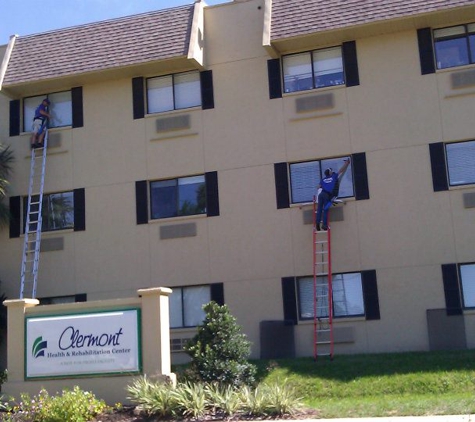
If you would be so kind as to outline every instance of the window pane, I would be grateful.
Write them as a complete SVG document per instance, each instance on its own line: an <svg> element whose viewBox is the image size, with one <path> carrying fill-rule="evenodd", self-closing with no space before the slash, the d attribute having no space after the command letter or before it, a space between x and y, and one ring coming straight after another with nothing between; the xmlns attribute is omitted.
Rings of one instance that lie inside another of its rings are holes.
<svg viewBox="0 0 475 422"><path fill-rule="evenodd" d="M176 178L171 180L157 181L150 183L151 199L151 218L154 219L172 217L177 216L177 199L178 194L177 187L177 182Z"/></svg>
<svg viewBox="0 0 475 422"><path fill-rule="evenodd" d="M183 319L182 296L182 288L172 288L172 294L169 296L170 300L169 304L170 326L172 328L176 328L183 327Z"/></svg>
<svg viewBox="0 0 475 422"><path fill-rule="evenodd" d="M475 307L475 264L471 264L469 265L461 265L460 268L464 306L465 307Z"/></svg>
<svg viewBox="0 0 475 422"><path fill-rule="evenodd" d="M446 40L440 40L435 42L435 46L437 63L437 68L442 69L469 64L467 40L466 37Z"/></svg>
<svg viewBox="0 0 475 422"><path fill-rule="evenodd" d="M341 179L340 184L338 197L343 198L350 197L354 196L354 189L353 182L352 167L351 162L345 173ZM322 160L321 165L323 171L328 168L332 168L336 173L344 164L344 159L349 158L346 157L333 158L335 159Z"/></svg>
<svg viewBox="0 0 475 422"><path fill-rule="evenodd" d="M210 296L210 286L198 286L196 287L188 287L183 289L184 318L184 326L188 327L200 325L203 321L205 317L205 313L202 308L204 304L209 303L211 299Z"/></svg>
<svg viewBox="0 0 475 422"><path fill-rule="evenodd" d="M470 37L469 35L469 39L470 55L471 63L475 63L475 35L471 35Z"/></svg>
<svg viewBox="0 0 475 422"><path fill-rule="evenodd" d="M202 214L206 212L206 188L204 175L179 179L178 184L179 206L178 215L189 215Z"/></svg>
<svg viewBox="0 0 475 422"><path fill-rule="evenodd" d="M318 161L311 161L313 162L295 163L290 165L290 175L291 187L292 203L312 202L314 197L317 193L317 187L321 179L320 162Z"/></svg>
<svg viewBox="0 0 475 422"><path fill-rule="evenodd" d="M343 66L341 50L340 46L332 49L318 50L313 52L315 83L316 87L321 87L339 85L344 84Z"/></svg>
<svg viewBox="0 0 475 422"><path fill-rule="evenodd" d="M462 24L461 26L457 26L453 27L445 28L434 30L434 38L436 39L444 37L448 37L465 34L465 28Z"/></svg>
<svg viewBox="0 0 475 422"><path fill-rule="evenodd" d="M314 85L312 75L311 56L309 52L305 53L287 56L283 56L284 89L285 92L292 92L313 89Z"/></svg>
<svg viewBox="0 0 475 422"><path fill-rule="evenodd" d="M332 280L333 296L333 307L335 316L347 316L364 315L364 306L362 286L361 277L361 273L353 273L351 274L344 274L334 275Z"/></svg>
<svg viewBox="0 0 475 422"><path fill-rule="evenodd" d="M200 76L199 72L191 72L189 73L180 74L174 76L175 102L175 109L180 109L193 107L201 105L201 93Z"/></svg>
<svg viewBox="0 0 475 422"><path fill-rule="evenodd" d="M154 113L174 110L173 89L173 80L171 75L154 78L147 80L147 91L148 113Z"/></svg>
<svg viewBox="0 0 475 422"><path fill-rule="evenodd" d="M55 127L72 126L72 106L71 91L66 91L48 95L48 99L49 99L51 103L49 107L49 111L53 118L50 121L50 127Z"/></svg>
<svg viewBox="0 0 475 422"><path fill-rule="evenodd" d="M314 306L313 283L313 278L309 277L299 279L298 287L299 291L299 299L300 319L309 319L313 318L314 312Z"/></svg>
<svg viewBox="0 0 475 422"><path fill-rule="evenodd" d="M35 113L36 108L40 105L42 101L45 97L44 95L41 96L31 97L23 99L23 128L24 132L28 132L32 131L33 120Z"/></svg>
<svg viewBox="0 0 475 422"><path fill-rule="evenodd" d="M63 192L65 193L60 193L45 195L43 196L42 213L42 231L50 231L74 228L74 199L73 192Z"/></svg>
<svg viewBox="0 0 475 422"><path fill-rule="evenodd" d="M469 142L452 143L446 145L448 170L449 174L449 182L451 186L470 184L475 183L475 168L474 164L475 158L475 141L471 141Z"/></svg>

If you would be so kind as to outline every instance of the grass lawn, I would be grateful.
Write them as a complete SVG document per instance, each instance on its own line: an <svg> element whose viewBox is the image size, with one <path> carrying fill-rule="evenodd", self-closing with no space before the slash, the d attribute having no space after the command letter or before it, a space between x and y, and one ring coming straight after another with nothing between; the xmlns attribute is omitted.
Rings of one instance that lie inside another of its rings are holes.
<svg viewBox="0 0 475 422"><path fill-rule="evenodd" d="M321 358L317 361L311 358L288 359L269 361L260 360L255 362L259 369L259 379L263 381L286 381L296 388L306 406L319 410L321 418L423 415L465 414L475 413L475 350L463 351L402 353L359 355L335 355L333 362L326 358Z"/></svg>

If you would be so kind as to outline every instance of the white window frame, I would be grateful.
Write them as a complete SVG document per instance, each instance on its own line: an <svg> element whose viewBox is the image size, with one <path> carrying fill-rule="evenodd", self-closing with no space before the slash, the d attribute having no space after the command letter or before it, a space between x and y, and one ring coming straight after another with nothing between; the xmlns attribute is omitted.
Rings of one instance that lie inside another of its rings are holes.
<svg viewBox="0 0 475 422"><path fill-rule="evenodd" d="M454 142L445 144L446 163L448 176L449 187L471 185L475 184L475 167L473 164L475 161L475 140L470 141Z"/></svg>
<svg viewBox="0 0 475 422"><path fill-rule="evenodd" d="M365 306L364 302L362 274L359 272L332 274L332 287L333 317L338 318L361 317L365 317ZM299 320L314 320L314 280L313 276L297 278ZM319 296L325 295L328 290L328 281L326 276L324 277L317 277L317 291ZM318 317L328 317L328 308L325 313L324 307L319 307L319 313ZM351 295L351 298L347 297Z"/></svg>
<svg viewBox="0 0 475 422"><path fill-rule="evenodd" d="M462 296L463 304L464 308L468 308L471 309L475 308L475 263L469 263L465 264L459 264L459 275L461 283Z"/></svg>
<svg viewBox="0 0 475 422"><path fill-rule="evenodd" d="M313 197L317 195L318 188L324 172L326 168L332 168L336 173L344 165L344 161L350 157L348 155L343 157L335 157L317 160L289 163L289 173L290 183L291 203L294 204L308 203L313 201ZM355 193L354 182L351 162L348 168L340 183L340 187L339 198L349 198L354 197ZM296 173L300 168L299 174Z"/></svg>
<svg viewBox="0 0 475 422"><path fill-rule="evenodd" d="M438 70L475 64L475 23L469 23L460 25L436 29L433 30L434 53L436 61L436 66ZM456 59L457 54L460 52L460 48L465 48L466 61L460 61L460 56ZM451 53L452 59L446 59ZM445 55L441 55L442 51L444 51ZM444 44L445 48L441 46Z"/></svg>
<svg viewBox="0 0 475 422"><path fill-rule="evenodd" d="M341 46L337 46L327 48L286 55L282 57L283 80L284 92L288 93L328 87L345 85L346 81L343 60L343 55ZM327 75L336 75L328 79ZM341 73L341 77L337 76Z"/></svg>
<svg viewBox="0 0 475 422"><path fill-rule="evenodd" d="M193 286L171 287L172 293L170 296L170 307L169 311L170 315L170 328L188 328L195 327L201 324L205 318L205 311L203 310L203 306L211 301L211 285L195 285Z"/></svg>
<svg viewBox="0 0 475 422"><path fill-rule="evenodd" d="M199 70L154 77L146 79L147 99L147 113L151 114L159 113L202 106L200 74Z"/></svg>
<svg viewBox="0 0 475 422"><path fill-rule="evenodd" d="M63 91L31 97L25 97L23 100L23 132L30 132L32 129L33 120L36 108L42 103L43 99L47 98L51 101L48 110L52 117L49 121L49 128L72 127L72 93L70 89L66 91Z"/></svg>

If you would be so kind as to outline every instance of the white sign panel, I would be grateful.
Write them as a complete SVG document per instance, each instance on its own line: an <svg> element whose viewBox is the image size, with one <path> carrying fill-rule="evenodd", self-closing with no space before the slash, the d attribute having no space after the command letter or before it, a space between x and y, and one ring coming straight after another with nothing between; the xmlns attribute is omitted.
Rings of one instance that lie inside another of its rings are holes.
<svg viewBox="0 0 475 422"><path fill-rule="evenodd" d="M138 309L79 314L44 317L32 317L26 319L26 331L25 370L26 378L121 373L139 372L141 368L140 351L140 331L138 313Z"/></svg>

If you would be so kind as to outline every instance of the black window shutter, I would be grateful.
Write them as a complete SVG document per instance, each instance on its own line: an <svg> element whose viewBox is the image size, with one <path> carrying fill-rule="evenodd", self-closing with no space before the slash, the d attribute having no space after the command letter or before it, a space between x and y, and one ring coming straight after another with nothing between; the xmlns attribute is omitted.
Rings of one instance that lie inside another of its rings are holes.
<svg viewBox="0 0 475 422"><path fill-rule="evenodd" d="M84 294L76 294L75 297L75 302L87 302L87 294L83 293Z"/></svg>
<svg viewBox="0 0 475 422"><path fill-rule="evenodd" d="M73 196L74 194L74 231L84 231L86 227L85 223L85 191L84 187L79 189L74 189Z"/></svg>
<svg viewBox="0 0 475 422"><path fill-rule="evenodd" d="M216 171L214 172L208 172L205 174L206 192L206 200L207 216L209 217L220 216L219 200L218 175Z"/></svg>
<svg viewBox="0 0 475 422"><path fill-rule="evenodd" d="M20 100L12 100L11 102L10 100L9 115L9 135L10 137L17 136L20 134Z"/></svg>
<svg viewBox="0 0 475 422"><path fill-rule="evenodd" d="M366 159L366 153L357 153L352 155L352 165L354 178L355 192L355 200L366 200L370 198L369 192L368 179Z"/></svg>
<svg viewBox="0 0 475 422"><path fill-rule="evenodd" d="M9 197L9 211L10 215L9 238L17 238L20 236L21 222L21 197L19 196Z"/></svg>
<svg viewBox="0 0 475 422"><path fill-rule="evenodd" d="M83 127L84 122L83 119L83 98L82 87L75 87L71 89L72 107L72 128Z"/></svg>
<svg viewBox="0 0 475 422"><path fill-rule="evenodd" d="M462 315L462 309L460 293L460 289L458 279L457 264L444 264L441 266L442 270L443 283L445 298L446 305L447 315Z"/></svg>
<svg viewBox="0 0 475 422"><path fill-rule="evenodd" d="M145 108L144 85L144 77L136 77L132 79L133 106L133 119L139 119L144 118L145 114Z"/></svg>
<svg viewBox="0 0 475 422"><path fill-rule="evenodd" d="M347 87L356 86L360 85L358 65L357 59L356 42L354 41L350 41L342 43L342 51L344 67L345 75L345 81Z"/></svg>
<svg viewBox="0 0 475 422"><path fill-rule="evenodd" d="M420 61L421 70L421 74L423 75L435 73L435 69L434 54L431 28L422 28L417 31Z"/></svg>
<svg viewBox="0 0 475 422"><path fill-rule="evenodd" d="M274 163L274 169L275 181L276 195L277 209L282 209L290 207L289 193L288 174L288 168L287 163Z"/></svg>
<svg viewBox="0 0 475 422"><path fill-rule="evenodd" d="M202 103L202 110L209 109L214 109L214 90L213 85L212 70L208 70L200 72L201 89Z"/></svg>
<svg viewBox="0 0 475 422"><path fill-rule="evenodd" d="M362 280L363 296L364 300L365 312L366 320L379 320L380 318L379 298L378 293L376 271L374 270L367 270L361 272Z"/></svg>
<svg viewBox="0 0 475 422"><path fill-rule="evenodd" d="M296 282L295 277L282 277L282 290L283 304L284 320L297 324L298 320L297 304L296 291Z"/></svg>
<svg viewBox="0 0 475 422"><path fill-rule="evenodd" d="M147 181L136 181L135 185L136 195L136 221L137 225L144 224L148 224L148 203L147 199L148 193L147 191L148 187Z"/></svg>
<svg viewBox="0 0 475 422"><path fill-rule="evenodd" d="M224 290L223 283L214 283L210 285L211 300L215 302L220 306L224 305Z"/></svg>
<svg viewBox="0 0 475 422"><path fill-rule="evenodd" d="M270 59L267 61L268 73L269 95L269 99L282 98L281 74L280 59Z"/></svg>
<svg viewBox="0 0 475 422"><path fill-rule="evenodd" d="M443 141L442 142L429 144L433 186L434 192L443 191L448 190L447 169L445 157L445 147Z"/></svg>

